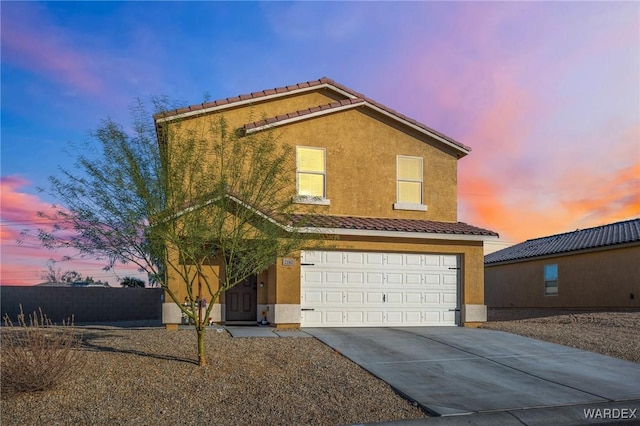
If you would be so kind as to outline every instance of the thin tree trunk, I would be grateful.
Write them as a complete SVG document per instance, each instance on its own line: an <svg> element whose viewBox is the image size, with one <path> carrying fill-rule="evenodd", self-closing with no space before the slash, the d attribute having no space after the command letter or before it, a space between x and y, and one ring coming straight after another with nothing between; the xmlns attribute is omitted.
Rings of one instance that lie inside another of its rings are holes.
<svg viewBox="0 0 640 426"><path fill-rule="evenodd" d="M205 366L206 364L205 351L205 334L206 330L204 327L200 327L197 329L198 343L198 362L199 366Z"/></svg>

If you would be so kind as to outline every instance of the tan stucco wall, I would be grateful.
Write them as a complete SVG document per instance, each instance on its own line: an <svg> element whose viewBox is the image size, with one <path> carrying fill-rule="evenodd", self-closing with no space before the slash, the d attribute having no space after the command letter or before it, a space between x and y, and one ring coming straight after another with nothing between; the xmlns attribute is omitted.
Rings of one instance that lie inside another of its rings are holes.
<svg viewBox="0 0 640 426"><path fill-rule="evenodd" d="M413 130L399 126L397 122L362 107L351 109L277 127L274 131L279 142L291 146L306 146L326 148L326 193L331 205L325 206L314 206L314 212L321 214L405 218L457 222L457 152L443 144ZM224 111L224 116L231 129L236 129L249 122L334 101L325 93L312 92ZM423 157L423 202L428 208L427 212L417 211L394 210L393 205L396 201L396 155ZM204 115L179 121L182 131L204 127L212 115ZM291 164L291 180L295 183L295 164ZM300 212L307 211L306 205L300 204Z"/></svg>
<svg viewBox="0 0 640 426"><path fill-rule="evenodd" d="M602 250L501 265L487 266L485 270L485 297L488 307L512 307L597 308L640 307L640 244L630 247ZM544 296L544 264L558 264L558 296Z"/></svg>

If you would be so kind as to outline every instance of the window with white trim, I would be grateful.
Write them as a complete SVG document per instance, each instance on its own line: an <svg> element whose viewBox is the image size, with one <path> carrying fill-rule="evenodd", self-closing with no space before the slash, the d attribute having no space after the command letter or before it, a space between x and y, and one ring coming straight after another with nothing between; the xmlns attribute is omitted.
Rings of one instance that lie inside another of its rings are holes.
<svg viewBox="0 0 640 426"><path fill-rule="evenodd" d="M419 157L397 155L397 197L394 205L394 209L420 210L426 210L426 206L423 203L423 158Z"/></svg>
<svg viewBox="0 0 640 426"><path fill-rule="evenodd" d="M299 201L324 200L326 195L326 152L324 148L305 147L299 146L296 147L297 183L297 192Z"/></svg>
<svg viewBox="0 0 640 426"><path fill-rule="evenodd" d="M544 292L545 296L556 296L558 293L558 264L548 264L544 266Z"/></svg>

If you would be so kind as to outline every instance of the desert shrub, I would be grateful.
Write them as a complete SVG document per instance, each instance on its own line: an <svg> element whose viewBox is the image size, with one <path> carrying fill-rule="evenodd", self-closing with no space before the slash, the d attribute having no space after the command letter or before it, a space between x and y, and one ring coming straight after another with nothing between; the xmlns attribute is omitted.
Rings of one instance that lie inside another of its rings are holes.
<svg viewBox="0 0 640 426"><path fill-rule="evenodd" d="M63 326L55 326L39 309L39 315L35 312L28 317L28 323L20 305L20 312L15 325L6 314L4 318L4 326L2 330L2 348L1 352L2 382L3 390L21 392L44 391L55 387L69 378L83 366L85 361L85 354L80 348L82 342L81 335L74 327L72 320L63 322Z"/></svg>

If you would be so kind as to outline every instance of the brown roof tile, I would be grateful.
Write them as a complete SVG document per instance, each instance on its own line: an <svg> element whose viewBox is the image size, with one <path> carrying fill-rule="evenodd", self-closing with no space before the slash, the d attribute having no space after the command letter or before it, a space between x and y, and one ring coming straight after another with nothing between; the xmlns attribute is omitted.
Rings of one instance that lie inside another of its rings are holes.
<svg viewBox="0 0 640 426"><path fill-rule="evenodd" d="M363 99L368 103L373 105L395 116L416 126L435 134L451 143L456 145L470 152L470 148L459 142L421 123L375 101L329 78L323 77L319 79L278 88L265 90L249 94L232 97L213 102L217 106L229 104L243 100L256 99L266 96L285 93L294 90L326 84L333 86L349 94L357 99ZM176 110L163 112L155 115L154 118L166 118L184 113L190 111L182 108ZM207 103L202 106L205 107L197 109L205 109L212 103Z"/></svg>
<svg viewBox="0 0 640 426"><path fill-rule="evenodd" d="M498 234L492 231L480 228L461 222L441 222L424 220L363 217L316 215L308 215L298 214L292 216L292 224L294 225L316 228L326 228L349 229L377 231L428 233L460 235L487 236L498 236Z"/></svg>

